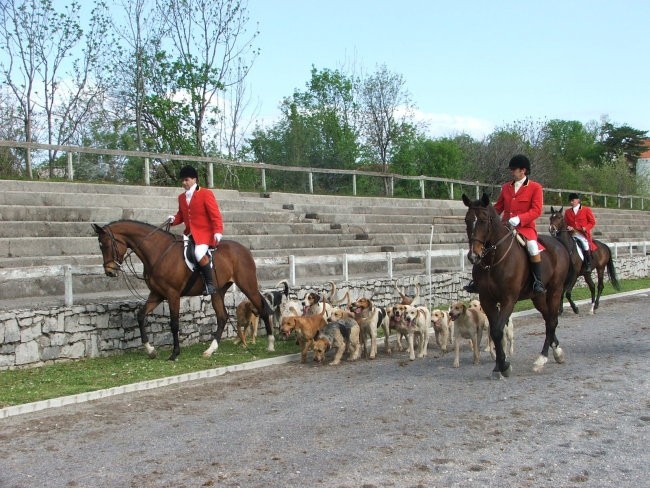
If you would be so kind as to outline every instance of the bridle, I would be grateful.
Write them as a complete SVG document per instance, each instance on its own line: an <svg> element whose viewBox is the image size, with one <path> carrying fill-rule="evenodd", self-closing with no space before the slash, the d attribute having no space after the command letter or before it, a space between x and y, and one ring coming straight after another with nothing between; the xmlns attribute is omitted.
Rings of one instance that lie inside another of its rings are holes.
<svg viewBox="0 0 650 488"><path fill-rule="evenodd" d="M138 254L137 251L142 248L136 243L128 244L127 242L117 239L109 226L105 226L103 229L110 238L113 256L113 260L104 261L103 265L105 269L109 264L113 263L115 271L123 271L122 267L124 262L128 261L128 267L136 277L143 280L137 274L130 258L133 253ZM156 232L166 227L166 231L170 225L166 222L154 229L142 238L142 241L144 241ZM126 249L121 259L119 258L118 243L123 245ZM166 251L160 256L156 263L163 257L176 242L177 241L173 241Z"/></svg>
<svg viewBox="0 0 650 488"><path fill-rule="evenodd" d="M122 265L124 261L134 250L129 251L129 247L127 243L116 238L112 230L107 225L103 229L105 233L109 236L112 250L112 260L105 260L103 264L105 270L109 264L113 264L115 271L122 271ZM118 243L123 245L126 250L121 259L118 257L120 253L118 251Z"/></svg>
<svg viewBox="0 0 650 488"><path fill-rule="evenodd" d="M485 224L489 230L492 224L493 216L488 214L486 219L477 218L475 211L475 219L472 225L472 232L469 241L470 246L475 242L481 244L483 248L481 253L478 258L478 260L472 264L481 264L481 267L486 270L496 266L503 261L509 252L515 240L515 230L510 228L506 234L493 244L489 245L489 240L484 241L475 237L474 236L476 228L478 223ZM510 241L508 247L500 258L494 263L494 255L490 264L484 264L483 261L490 253L495 253L498 247L510 237Z"/></svg>
<svg viewBox="0 0 650 488"><path fill-rule="evenodd" d="M553 237L557 237L560 232L567 232L567 233L571 232L566 227L562 228L554 224L549 224L549 232ZM553 219L553 217L557 214L551 214L551 219ZM563 222L563 217L560 217L562 220Z"/></svg>

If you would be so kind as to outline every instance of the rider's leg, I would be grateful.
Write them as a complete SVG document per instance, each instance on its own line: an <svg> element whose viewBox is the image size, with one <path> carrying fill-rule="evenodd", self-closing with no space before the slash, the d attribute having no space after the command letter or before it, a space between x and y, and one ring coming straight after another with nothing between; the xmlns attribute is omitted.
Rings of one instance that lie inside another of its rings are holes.
<svg viewBox="0 0 650 488"><path fill-rule="evenodd" d="M214 274L211 261L207 252L210 246L203 244L195 246L195 256L197 260L201 274L205 283L204 295L211 295L217 292L214 282Z"/></svg>
<svg viewBox="0 0 650 488"><path fill-rule="evenodd" d="M591 253L587 239L581 235L576 235L576 238L581 247L583 251L584 259L584 264L585 272L591 272L591 264L592 258Z"/></svg>
<svg viewBox="0 0 650 488"><path fill-rule="evenodd" d="M542 294L546 292L541 279L541 256L537 241L533 240L528 240L526 244L527 249L530 255L530 261L531 273L533 277L533 292L536 294Z"/></svg>

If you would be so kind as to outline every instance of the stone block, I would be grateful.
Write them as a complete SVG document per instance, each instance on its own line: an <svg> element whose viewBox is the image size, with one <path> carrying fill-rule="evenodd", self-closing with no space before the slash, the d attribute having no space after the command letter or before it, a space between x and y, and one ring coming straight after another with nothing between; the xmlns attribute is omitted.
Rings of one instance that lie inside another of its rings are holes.
<svg viewBox="0 0 650 488"><path fill-rule="evenodd" d="M15 355L15 365L23 365L33 363L40 361L39 353L39 349L38 345L36 341L29 341L31 342L23 343L19 344L16 348Z"/></svg>
<svg viewBox="0 0 650 488"><path fill-rule="evenodd" d="M0 337L2 340L0 343L12 343L20 341L20 328L17 320L14 318L4 322L0 327Z"/></svg>

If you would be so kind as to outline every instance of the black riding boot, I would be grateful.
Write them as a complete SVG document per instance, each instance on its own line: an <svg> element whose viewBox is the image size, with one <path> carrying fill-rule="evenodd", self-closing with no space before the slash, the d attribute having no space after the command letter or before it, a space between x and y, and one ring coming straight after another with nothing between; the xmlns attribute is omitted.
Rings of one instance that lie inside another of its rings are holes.
<svg viewBox="0 0 650 488"><path fill-rule="evenodd" d="M544 294L546 291L541 280L541 262L530 262L531 270L534 282L533 283L533 292L536 294Z"/></svg>
<svg viewBox="0 0 650 488"><path fill-rule="evenodd" d="M586 250L582 253L584 253L584 268L585 272L589 273L592 271L591 264L592 257L591 255L591 251L587 250Z"/></svg>
<svg viewBox="0 0 650 488"><path fill-rule="evenodd" d="M205 283L205 287L203 295L211 295L217 292L214 282L214 275L213 270L209 262L207 265L199 266L200 271Z"/></svg>
<svg viewBox="0 0 650 488"><path fill-rule="evenodd" d="M471 280L470 281L470 282L462 288L469 293L479 293L479 291L475 281Z"/></svg>

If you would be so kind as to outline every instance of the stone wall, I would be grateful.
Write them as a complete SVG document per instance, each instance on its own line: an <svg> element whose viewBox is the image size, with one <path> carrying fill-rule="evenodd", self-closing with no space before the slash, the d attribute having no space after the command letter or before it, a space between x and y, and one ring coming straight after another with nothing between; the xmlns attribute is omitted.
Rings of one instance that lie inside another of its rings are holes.
<svg viewBox="0 0 650 488"><path fill-rule="evenodd" d="M45 364L88 357L106 356L122 351L142 348L136 314L141 302L136 301L109 303L91 303L84 305L0 312L0 369L9 369L38 366ZM469 273L457 271L427 275L400 277L399 282L412 296L416 284L420 284L422 297L431 297L432 307L445 306L455 300L469 298L461 288L468 281ZM182 298L180 320L180 338L182 346L210 341L212 329L216 327L215 315L209 300L203 297ZM397 297L392 281L385 279L360 279L337 285L339 289L337 296L344 290L349 290L351 297L371 296L376 303L383 305L393 304ZM168 324L169 311L165 301L147 318L151 343L158 347L171 345L171 334ZM650 256L623 257L619 255L615 262L618 279L649 277ZM239 291L226 295L226 302L231 319L223 337L233 337L234 306L245 297ZM321 283L295 289L292 298L301 299L310 291L329 293L329 285Z"/></svg>

